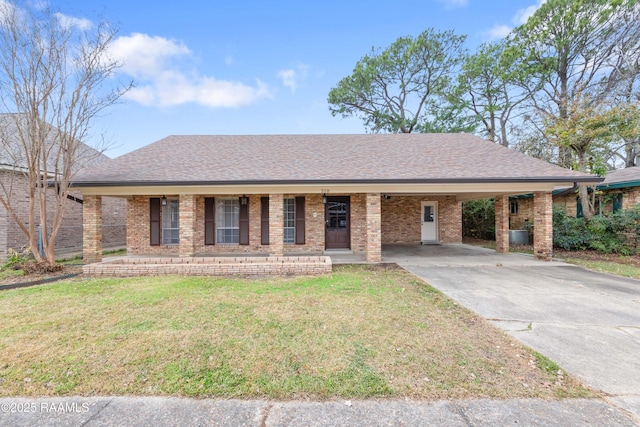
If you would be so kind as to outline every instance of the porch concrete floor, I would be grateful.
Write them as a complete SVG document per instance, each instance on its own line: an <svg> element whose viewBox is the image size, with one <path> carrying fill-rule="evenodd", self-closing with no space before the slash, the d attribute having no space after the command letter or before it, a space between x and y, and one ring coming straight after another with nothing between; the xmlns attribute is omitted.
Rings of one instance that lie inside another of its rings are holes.
<svg viewBox="0 0 640 427"><path fill-rule="evenodd" d="M423 266L479 266L538 265L542 261L535 260L533 256L519 253L499 254L493 250L465 244L432 244L424 245L417 243L409 244L383 244L382 249L382 263L416 264ZM322 255L330 257L333 265L350 264L366 264L365 255L341 250L329 250L322 253L285 253L284 256L315 256ZM210 258L221 257L261 257L268 256L268 254L253 254L225 253L227 254L205 255L197 254L196 257ZM162 258L167 256L143 255L145 256L129 255L114 257L105 257L105 260L116 260L122 258L134 259L139 258Z"/></svg>

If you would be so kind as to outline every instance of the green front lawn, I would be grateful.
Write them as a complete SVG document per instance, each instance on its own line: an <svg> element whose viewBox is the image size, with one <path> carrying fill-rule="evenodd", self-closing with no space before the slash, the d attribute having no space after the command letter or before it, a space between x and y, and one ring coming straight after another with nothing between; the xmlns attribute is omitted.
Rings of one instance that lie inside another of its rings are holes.
<svg viewBox="0 0 640 427"><path fill-rule="evenodd" d="M465 398L470 397L491 397L495 398L589 396L595 395L567 376L557 377L555 372L538 367L539 357L479 317L401 269L345 265L327 276L265 279L174 277L119 279L74 279L49 285L0 292L0 395L171 395L205 397L262 397L278 399L357 397Z"/></svg>

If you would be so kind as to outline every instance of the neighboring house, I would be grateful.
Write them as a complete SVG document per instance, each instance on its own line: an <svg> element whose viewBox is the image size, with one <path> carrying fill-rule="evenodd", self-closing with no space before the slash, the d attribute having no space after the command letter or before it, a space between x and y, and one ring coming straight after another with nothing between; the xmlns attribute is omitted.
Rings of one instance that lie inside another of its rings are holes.
<svg viewBox="0 0 640 427"><path fill-rule="evenodd" d="M456 243L462 240L461 201L496 197L497 251L508 252L508 196L534 192L535 216L535 255L543 259L551 259L551 192L557 186L572 186L575 182L599 182L600 178L561 168L468 134L372 134L365 135L179 136L171 136L81 173L73 181L84 198L85 260L100 261L101 206L106 195L127 198L127 254L139 256L166 255L188 257L197 255L252 254L283 255L322 254L328 251L347 251L364 255L369 262L381 262L381 245L389 243Z"/></svg>
<svg viewBox="0 0 640 427"><path fill-rule="evenodd" d="M20 144L16 134L15 121L19 116L11 114L0 114L0 194L5 195L5 191L10 194L10 204L17 212L22 221L28 224L29 195L28 182L23 172L26 163L22 159ZM83 246L82 235L82 198L79 191L71 192L66 205L63 223L55 243L56 254L62 255L81 251ZM103 219L104 223L102 243L105 248L124 247L126 238L126 202L118 198L104 198ZM19 227L11 214L0 203L0 260L6 259L8 249L22 250L29 246L28 239ZM81 152L88 159L91 166L95 166L104 164L112 159L83 144ZM55 195L51 189L51 194L47 201L47 206L55 206ZM36 222L40 223L39 210L36 205Z"/></svg>
<svg viewBox="0 0 640 427"><path fill-rule="evenodd" d="M628 167L628 168L609 171L604 180L596 186L597 193L595 203L595 213L612 213L622 209L628 209L640 203L640 167ZM510 198L510 229L517 229L524 228L527 223L533 220L533 203L532 194L527 195L515 196ZM567 215L575 217L582 217L582 208L579 197L576 192L569 189L558 189L553 192L553 199L554 205L563 206Z"/></svg>

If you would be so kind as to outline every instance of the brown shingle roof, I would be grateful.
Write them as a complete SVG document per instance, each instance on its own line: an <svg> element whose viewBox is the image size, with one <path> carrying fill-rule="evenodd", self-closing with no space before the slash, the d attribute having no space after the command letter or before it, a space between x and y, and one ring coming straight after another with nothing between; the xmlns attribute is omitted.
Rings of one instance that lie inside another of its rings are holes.
<svg viewBox="0 0 640 427"><path fill-rule="evenodd" d="M634 182L640 181L640 167L629 167L627 168L609 171L606 176L604 181L599 186L606 186L612 184L619 184L627 182Z"/></svg>
<svg viewBox="0 0 640 427"><path fill-rule="evenodd" d="M76 185L125 185L151 183L213 183L319 181L350 182L365 181L435 181L470 182L477 180L517 181L522 180L591 180L595 177L558 167L469 134L367 134L363 135L295 135L171 136L115 159L109 163L82 172L74 181Z"/></svg>

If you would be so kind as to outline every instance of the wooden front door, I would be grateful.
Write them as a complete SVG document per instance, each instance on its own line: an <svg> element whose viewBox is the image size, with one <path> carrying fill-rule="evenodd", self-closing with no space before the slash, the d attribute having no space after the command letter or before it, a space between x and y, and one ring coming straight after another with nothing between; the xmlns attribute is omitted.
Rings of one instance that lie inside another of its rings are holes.
<svg viewBox="0 0 640 427"><path fill-rule="evenodd" d="M327 196L327 200L325 206L325 243L326 249L350 249L350 201L349 197L331 197Z"/></svg>

